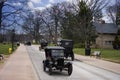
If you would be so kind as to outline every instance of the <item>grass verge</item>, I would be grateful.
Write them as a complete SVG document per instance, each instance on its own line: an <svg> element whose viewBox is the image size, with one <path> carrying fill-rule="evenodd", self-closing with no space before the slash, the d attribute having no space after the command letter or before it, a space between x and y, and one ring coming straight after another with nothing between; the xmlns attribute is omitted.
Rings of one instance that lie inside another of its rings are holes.
<svg viewBox="0 0 120 80"><path fill-rule="evenodd" d="M10 53L9 52L9 48L13 47L12 46L12 45L13 44L9 43L4 44L0 43L0 54L9 55ZM16 44L14 47L14 50L18 49L17 48Z"/></svg>
<svg viewBox="0 0 120 80"><path fill-rule="evenodd" d="M0 54L9 55L8 49L11 48L12 45L10 44L0 44Z"/></svg>
<svg viewBox="0 0 120 80"><path fill-rule="evenodd" d="M91 49L91 53L93 53L95 51L101 51L101 58L105 60L112 61L113 62L120 63L120 50L108 49ZM75 48L74 51L74 53L81 55L85 55L85 49L83 48Z"/></svg>
<svg viewBox="0 0 120 80"><path fill-rule="evenodd" d="M10 55L9 51L7 50L13 46L9 43L3 43L5 44L1 43L0 44L0 54L4 54L4 59L0 61L0 68L2 68L4 64L5 60L6 62L7 60ZM14 47L14 50L18 49L17 48L16 44Z"/></svg>

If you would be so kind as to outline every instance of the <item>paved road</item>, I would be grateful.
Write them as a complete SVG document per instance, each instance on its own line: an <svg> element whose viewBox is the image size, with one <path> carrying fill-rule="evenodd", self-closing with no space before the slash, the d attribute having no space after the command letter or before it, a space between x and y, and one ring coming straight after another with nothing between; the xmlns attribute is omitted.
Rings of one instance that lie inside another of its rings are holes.
<svg viewBox="0 0 120 80"><path fill-rule="evenodd" d="M33 64L37 74L39 80L120 80L120 75L115 73L113 73L109 71L99 68L89 65L79 61L75 61L71 62L73 63L73 72L71 76L68 76L66 71L61 72L63 73L59 72L54 72L53 75L49 75L48 73L43 71L42 62L45 58L44 53L44 51L39 51L38 48L39 50L38 46L26 46L26 48Z"/></svg>

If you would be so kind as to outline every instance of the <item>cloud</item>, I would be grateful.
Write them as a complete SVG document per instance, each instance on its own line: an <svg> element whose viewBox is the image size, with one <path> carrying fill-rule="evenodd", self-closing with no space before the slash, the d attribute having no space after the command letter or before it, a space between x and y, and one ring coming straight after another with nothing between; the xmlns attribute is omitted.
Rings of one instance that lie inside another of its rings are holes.
<svg viewBox="0 0 120 80"><path fill-rule="evenodd" d="M43 0L31 0L28 2L28 6L33 10L35 9L36 10L44 10L45 8L49 8L50 7L55 3L66 1L72 2L72 0L45 0L47 1Z"/></svg>
<svg viewBox="0 0 120 80"><path fill-rule="evenodd" d="M47 4L46 7L51 7L53 5L51 4Z"/></svg>
<svg viewBox="0 0 120 80"><path fill-rule="evenodd" d="M15 6L21 6L21 3L19 2L15 3L12 4Z"/></svg>
<svg viewBox="0 0 120 80"><path fill-rule="evenodd" d="M32 2L28 2L28 6L33 9L34 7Z"/></svg>
<svg viewBox="0 0 120 80"><path fill-rule="evenodd" d="M50 3L55 3L55 0L49 0Z"/></svg>
<svg viewBox="0 0 120 80"><path fill-rule="evenodd" d="M105 16L101 19L105 20L106 23L112 23L112 21L107 15Z"/></svg>
<svg viewBox="0 0 120 80"><path fill-rule="evenodd" d="M44 10L46 8L44 7L37 7L33 9L37 10Z"/></svg>
<svg viewBox="0 0 120 80"><path fill-rule="evenodd" d="M31 0L31 2L36 3L41 3L41 0Z"/></svg>
<svg viewBox="0 0 120 80"><path fill-rule="evenodd" d="M73 2L73 0L64 0L68 2Z"/></svg>
<svg viewBox="0 0 120 80"><path fill-rule="evenodd" d="M49 3L57 3L65 1L72 1L70 0L49 0Z"/></svg>
<svg viewBox="0 0 120 80"><path fill-rule="evenodd" d="M52 4L49 4L44 7L36 7L33 9L38 10L43 10L52 6Z"/></svg>
<svg viewBox="0 0 120 80"><path fill-rule="evenodd" d="M65 0L69 2L69 1L73 1L71 0Z"/></svg>

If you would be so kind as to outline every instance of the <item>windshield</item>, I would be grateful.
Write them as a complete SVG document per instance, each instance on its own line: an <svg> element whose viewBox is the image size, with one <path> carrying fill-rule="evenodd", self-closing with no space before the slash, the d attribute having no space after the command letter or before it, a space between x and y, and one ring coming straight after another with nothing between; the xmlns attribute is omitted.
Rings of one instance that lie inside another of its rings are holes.
<svg viewBox="0 0 120 80"><path fill-rule="evenodd" d="M64 51L62 50L52 50L52 56L55 57L63 57L64 55Z"/></svg>

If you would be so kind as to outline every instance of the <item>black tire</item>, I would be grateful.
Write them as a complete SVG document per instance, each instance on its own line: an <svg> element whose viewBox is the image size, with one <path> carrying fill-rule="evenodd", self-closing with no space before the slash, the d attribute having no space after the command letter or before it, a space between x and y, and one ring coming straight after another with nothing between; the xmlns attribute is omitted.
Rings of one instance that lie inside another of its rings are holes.
<svg viewBox="0 0 120 80"><path fill-rule="evenodd" d="M44 64L46 64L44 60L43 63L43 70L46 71L46 65Z"/></svg>
<svg viewBox="0 0 120 80"><path fill-rule="evenodd" d="M50 66L49 69L49 74L52 75L52 66Z"/></svg>
<svg viewBox="0 0 120 80"><path fill-rule="evenodd" d="M68 54L66 52L65 55L64 55L66 59L68 58Z"/></svg>
<svg viewBox="0 0 120 80"><path fill-rule="evenodd" d="M71 51L70 56L72 61L74 61L74 55L73 51Z"/></svg>
<svg viewBox="0 0 120 80"><path fill-rule="evenodd" d="M72 52L71 56L71 60L74 61L74 54Z"/></svg>
<svg viewBox="0 0 120 80"><path fill-rule="evenodd" d="M39 50L41 50L41 47L39 47Z"/></svg>
<svg viewBox="0 0 120 80"><path fill-rule="evenodd" d="M44 62L43 67L44 71L46 71L46 67Z"/></svg>
<svg viewBox="0 0 120 80"><path fill-rule="evenodd" d="M72 64L68 66L68 75L70 76L72 74L72 70L73 70Z"/></svg>
<svg viewBox="0 0 120 80"><path fill-rule="evenodd" d="M63 69L60 69L60 71L61 73Z"/></svg>

